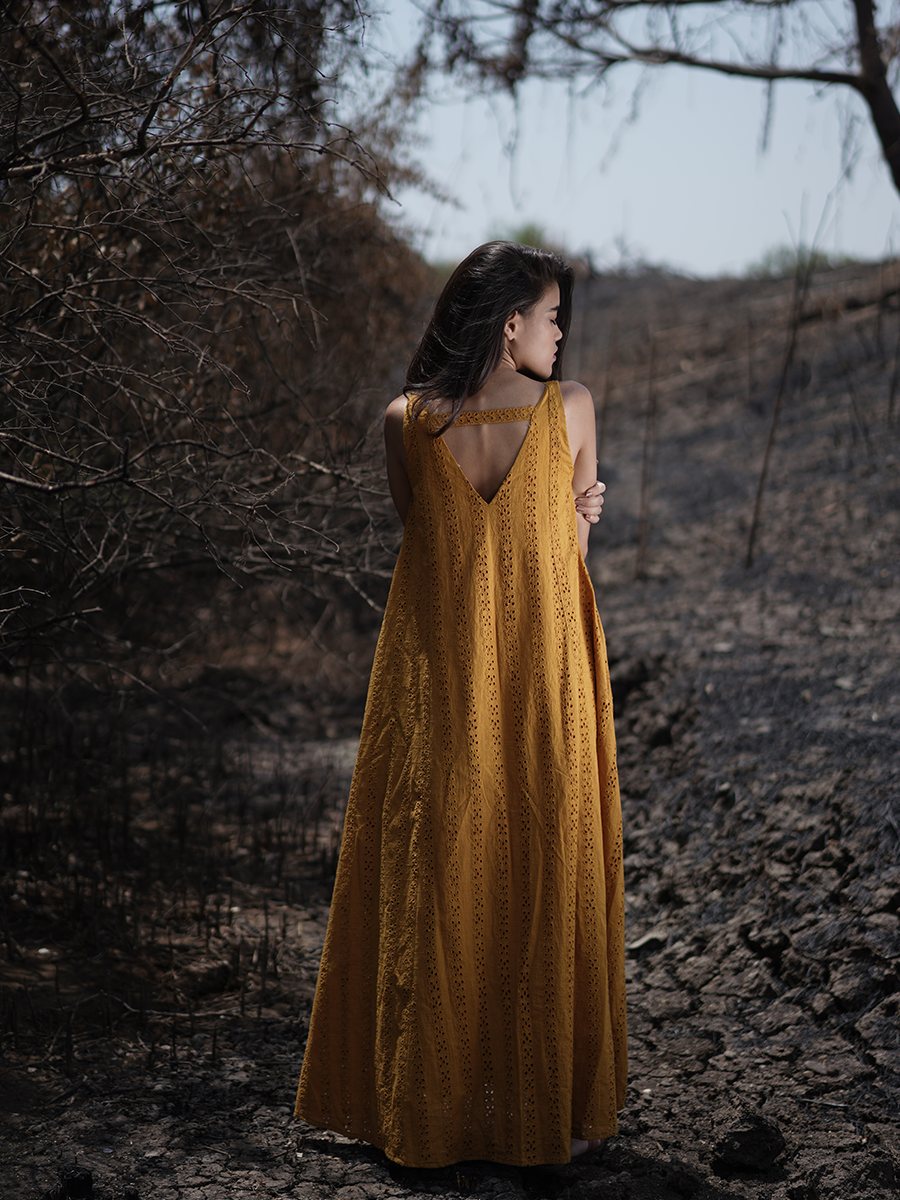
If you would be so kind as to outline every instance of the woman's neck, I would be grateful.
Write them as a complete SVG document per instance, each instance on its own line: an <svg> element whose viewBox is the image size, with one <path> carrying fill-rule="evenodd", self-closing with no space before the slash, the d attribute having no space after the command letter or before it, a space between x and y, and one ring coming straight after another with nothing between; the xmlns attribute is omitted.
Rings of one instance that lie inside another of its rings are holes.
<svg viewBox="0 0 900 1200"><path fill-rule="evenodd" d="M513 364L502 361L486 382L483 388L465 401L462 411L470 411L536 405L540 400L546 385L518 372Z"/></svg>

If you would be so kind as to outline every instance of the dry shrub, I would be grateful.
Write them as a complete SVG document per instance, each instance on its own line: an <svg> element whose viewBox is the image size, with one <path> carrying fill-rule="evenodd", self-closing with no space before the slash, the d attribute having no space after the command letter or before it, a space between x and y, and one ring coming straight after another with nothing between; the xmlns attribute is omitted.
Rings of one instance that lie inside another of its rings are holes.
<svg viewBox="0 0 900 1200"><path fill-rule="evenodd" d="M128 795L151 763L150 791L164 795L188 758L204 757L230 703L214 667L224 661L255 678L272 667L271 649L289 659L291 636L313 629L315 646L372 640L397 538L371 433L386 402L397 391L429 281L428 270L381 216L381 195L405 177L396 115L373 104L352 132L325 118L342 94L339 80L363 70L362 16L355 7L326 1L233 7L199 4L15 4L6 6L0 113L0 294L4 332L0 352L0 720L7 865L47 874L55 813L75 838L83 805L87 856L110 843L104 820L124 829L119 854L128 856ZM196 772L198 795L211 795L231 770L221 759Z"/></svg>
<svg viewBox="0 0 900 1200"><path fill-rule="evenodd" d="M85 197L77 185L31 206L29 225L9 231L20 256L36 273L14 277L6 310L21 313L3 401L4 514L6 616L3 647L8 664L54 660L72 670L85 656L112 658L136 644L142 664L185 635L184 605L197 606L197 589L230 599L260 581L289 581L309 597L328 598L337 579L366 593L368 539L382 506L370 500L368 464L359 450L405 354L424 273L409 250L386 229L371 201L330 193L283 162L262 187L246 176L215 194L181 193L177 211L151 219L117 189ZM75 305L71 279L84 281Z"/></svg>

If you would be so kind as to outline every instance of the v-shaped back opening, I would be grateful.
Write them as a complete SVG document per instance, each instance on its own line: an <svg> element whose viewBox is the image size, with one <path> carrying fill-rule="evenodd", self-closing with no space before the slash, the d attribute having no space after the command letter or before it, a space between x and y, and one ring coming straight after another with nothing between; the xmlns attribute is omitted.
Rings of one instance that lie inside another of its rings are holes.
<svg viewBox="0 0 900 1200"><path fill-rule="evenodd" d="M444 449L470 487L485 504L490 504L511 477L530 433L532 421L548 395L546 388L537 405L511 408L477 410L461 413L454 423L436 440L443 443ZM431 413L428 417L429 423L439 428L444 415Z"/></svg>

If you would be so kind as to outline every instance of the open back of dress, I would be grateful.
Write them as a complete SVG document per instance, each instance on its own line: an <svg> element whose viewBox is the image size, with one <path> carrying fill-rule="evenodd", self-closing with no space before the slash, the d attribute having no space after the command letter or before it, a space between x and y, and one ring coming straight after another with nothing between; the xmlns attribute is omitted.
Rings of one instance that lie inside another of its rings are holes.
<svg viewBox="0 0 900 1200"><path fill-rule="evenodd" d="M383 1148L392 1160L432 1168L472 1158L519 1165L569 1161L570 1139L613 1135L625 1092L626 1062L621 825L609 683L602 631L577 536L570 457L559 385L549 383L494 494L480 494L444 439L430 436L428 415L405 417L405 442L413 496L377 649L296 1110L297 1116ZM470 424L505 421L514 431L522 410L466 414Z"/></svg>
<svg viewBox="0 0 900 1200"><path fill-rule="evenodd" d="M441 439L462 473L475 491L489 504L512 470L525 442L535 408L530 406L466 412L459 414L452 426L441 435ZM424 419L433 430L442 428L446 418L438 414L430 414Z"/></svg>

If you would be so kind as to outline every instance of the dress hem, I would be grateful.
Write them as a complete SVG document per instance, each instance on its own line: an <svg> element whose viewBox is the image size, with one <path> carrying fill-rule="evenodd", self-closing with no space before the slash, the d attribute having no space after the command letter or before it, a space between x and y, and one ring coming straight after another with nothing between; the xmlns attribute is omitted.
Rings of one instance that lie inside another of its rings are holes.
<svg viewBox="0 0 900 1200"><path fill-rule="evenodd" d="M329 1120L318 1120L295 1109L293 1117L303 1121L317 1129L325 1130L353 1140L364 1146L369 1146L381 1151L390 1162L408 1169L427 1170L438 1170L466 1163L482 1162L519 1168L567 1165L573 1161L571 1156L555 1159L550 1157L492 1156L470 1153L437 1161L411 1161L393 1157L385 1145L368 1137L361 1137L348 1127L338 1127ZM589 1136L583 1133L571 1134L572 1138L584 1140L599 1139L605 1140L618 1135L618 1126L609 1132L592 1132Z"/></svg>

